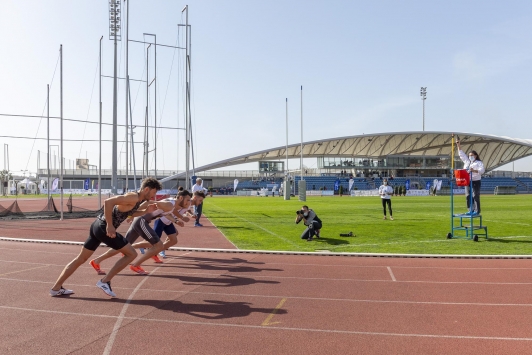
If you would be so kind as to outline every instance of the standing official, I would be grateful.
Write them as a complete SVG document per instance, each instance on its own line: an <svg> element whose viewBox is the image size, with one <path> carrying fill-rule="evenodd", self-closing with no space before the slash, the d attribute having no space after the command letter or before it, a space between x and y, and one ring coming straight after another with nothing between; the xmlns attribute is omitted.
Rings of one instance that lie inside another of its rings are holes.
<svg viewBox="0 0 532 355"><path fill-rule="evenodd" d="M390 214L390 220L394 220L392 213L391 196L392 196L394 192L392 187L388 185L388 181L385 177L385 179L383 179L383 183L384 184L379 187L379 194L381 198L383 207L384 217L383 219L385 220L387 219L386 212L386 205L388 205L388 209Z"/></svg>
<svg viewBox="0 0 532 355"><path fill-rule="evenodd" d="M200 223L200 219L202 214L203 200L199 205L195 206L194 207L195 212L196 216L196 220L194 226L197 227L202 227L204 226ZM195 183L192 188L192 195L196 192L202 192L206 195L207 191L202 185L203 181L201 178L197 178Z"/></svg>
<svg viewBox="0 0 532 355"><path fill-rule="evenodd" d="M464 169L471 173L474 206L470 206L471 204L470 193L470 186L465 186L466 204L467 204L468 212L465 214L471 214L475 215L481 213L480 202L481 176L485 171L484 165L477 152L473 150L467 155L462 151L460 146L460 142L458 139L456 142L459 151L459 155L464 164Z"/></svg>

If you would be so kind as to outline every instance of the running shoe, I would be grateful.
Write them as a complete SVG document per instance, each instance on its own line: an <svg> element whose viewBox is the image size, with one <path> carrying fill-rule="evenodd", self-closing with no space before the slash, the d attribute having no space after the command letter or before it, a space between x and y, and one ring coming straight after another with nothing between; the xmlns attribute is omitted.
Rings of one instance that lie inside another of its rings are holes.
<svg viewBox="0 0 532 355"><path fill-rule="evenodd" d="M164 250L160 252L159 255L160 256L164 259L164 258L168 258L167 257L165 253L165 250Z"/></svg>
<svg viewBox="0 0 532 355"><path fill-rule="evenodd" d="M106 272L100 269L100 265L96 263L94 259L89 262L89 263L94 269L98 274L99 275L105 275L106 273Z"/></svg>
<svg viewBox="0 0 532 355"><path fill-rule="evenodd" d="M390 220L394 220L394 218L392 217L390 217Z"/></svg>
<svg viewBox="0 0 532 355"><path fill-rule="evenodd" d="M160 264L164 262L161 260L160 259L157 255L153 255L155 256L152 256L152 259L155 261L153 262Z"/></svg>
<svg viewBox="0 0 532 355"><path fill-rule="evenodd" d="M108 282L103 282L100 280L99 280L96 285L99 288L105 293L109 296L113 298L117 296L116 295L112 290L110 285L110 281Z"/></svg>
<svg viewBox="0 0 532 355"><path fill-rule="evenodd" d="M55 296L68 295L74 294L74 291L72 290L66 289L61 286L60 290L56 291L52 289L50 289L50 296L55 297Z"/></svg>
<svg viewBox="0 0 532 355"><path fill-rule="evenodd" d="M139 248L139 250L141 254L145 254L145 249L143 248Z"/></svg>
<svg viewBox="0 0 532 355"><path fill-rule="evenodd" d="M140 275L148 275L148 273L139 266L136 266L130 265L130 270Z"/></svg>
<svg viewBox="0 0 532 355"><path fill-rule="evenodd" d="M195 223L194 226L197 227L203 227L203 225L199 223Z"/></svg>

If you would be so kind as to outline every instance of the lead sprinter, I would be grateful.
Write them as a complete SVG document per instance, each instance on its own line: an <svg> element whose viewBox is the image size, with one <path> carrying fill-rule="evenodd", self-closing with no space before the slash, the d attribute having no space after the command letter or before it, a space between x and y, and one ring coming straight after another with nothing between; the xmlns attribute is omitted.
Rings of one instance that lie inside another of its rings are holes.
<svg viewBox="0 0 532 355"><path fill-rule="evenodd" d="M137 274L144 275L148 274L141 266L143 262L150 258L155 258L157 263L163 263L160 259L156 257L157 253L163 250L163 244L160 240L160 238L150 225L151 221L167 214L176 213L175 208L179 209L181 204L184 205L190 203L190 194L186 189L178 193L177 203L173 203L169 201L159 201L155 203L158 208L156 211L134 218L129 229L126 234L125 238L135 249L143 247L152 246L149 250L131 265L130 269ZM105 274L100 267L101 262L119 253L119 251L111 249L98 257L90 261L90 265L95 269L98 274ZM143 243L134 243L140 236L146 241Z"/></svg>
<svg viewBox="0 0 532 355"><path fill-rule="evenodd" d="M132 192L124 195L111 197L105 200L104 205L104 210L91 225L88 239L85 242L78 256L68 264L64 268L56 282L50 290L50 296L70 295L75 291L63 288L63 284L78 268L86 262L102 242L112 248L121 252L124 256L120 258L110 270L107 275L96 283L96 286L105 292L108 296L117 297L111 288L110 282L113 277L135 259L137 253L134 249L121 234L116 232L121 223L129 217L141 216L155 210L156 206L149 203L149 200L153 200L157 191L162 189L161 183L154 178L148 177L142 181L141 187L139 192ZM112 223L108 224L109 219Z"/></svg>

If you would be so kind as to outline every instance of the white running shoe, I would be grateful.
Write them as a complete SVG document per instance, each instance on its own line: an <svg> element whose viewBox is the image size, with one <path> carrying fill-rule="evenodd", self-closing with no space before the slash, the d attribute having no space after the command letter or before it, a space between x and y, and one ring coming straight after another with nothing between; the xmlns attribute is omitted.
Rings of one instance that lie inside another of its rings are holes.
<svg viewBox="0 0 532 355"><path fill-rule="evenodd" d="M105 283L100 280L99 280L96 285L99 288L109 296L114 298L116 295L112 290L110 285L110 281Z"/></svg>
<svg viewBox="0 0 532 355"><path fill-rule="evenodd" d="M160 256L163 258L166 258L166 255L164 250L160 252L159 255Z"/></svg>
<svg viewBox="0 0 532 355"><path fill-rule="evenodd" d="M68 295L74 294L74 291L69 289L66 289L62 287L61 286L60 290L56 291L52 289L50 289L50 296L55 297L55 296Z"/></svg>

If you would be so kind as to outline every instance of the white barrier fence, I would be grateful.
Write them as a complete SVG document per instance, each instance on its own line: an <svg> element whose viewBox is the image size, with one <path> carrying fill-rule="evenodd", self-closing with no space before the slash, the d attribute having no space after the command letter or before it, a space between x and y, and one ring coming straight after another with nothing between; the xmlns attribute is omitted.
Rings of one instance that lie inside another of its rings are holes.
<svg viewBox="0 0 532 355"><path fill-rule="evenodd" d="M379 192L376 188L376 190L353 190L351 191L351 195L352 197L367 196L379 196Z"/></svg>
<svg viewBox="0 0 532 355"><path fill-rule="evenodd" d="M63 193L66 194L98 194L98 190L96 189L91 189L87 190L81 189L63 189ZM109 194L111 193L111 189L102 189L101 191L102 195L105 194ZM51 194L60 194L60 190L56 189L51 191ZM41 194L48 194L48 189L42 189L40 190ZM123 189L117 189L117 194L122 194Z"/></svg>
<svg viewBox="0 0 532 355"><path fill-rule="evenodd" d="M406 192L406 196L429 196L429 190L409 190Z"/></svg>
<svg viewBox="0 0 532 355"><path fill-rule="evenodd" d="M306 193L307 196L334 196L334 191L332 190L307 190Z"/></svg>

